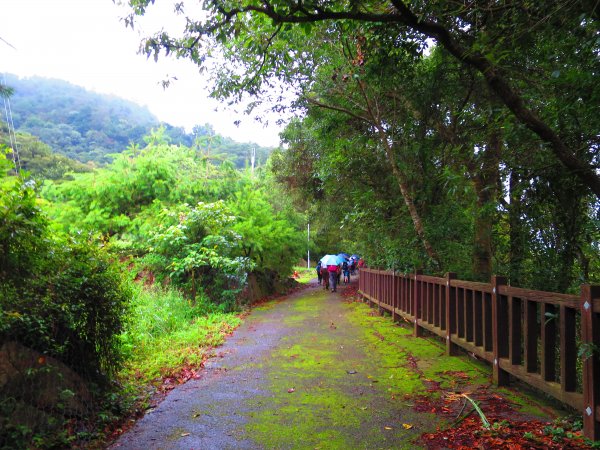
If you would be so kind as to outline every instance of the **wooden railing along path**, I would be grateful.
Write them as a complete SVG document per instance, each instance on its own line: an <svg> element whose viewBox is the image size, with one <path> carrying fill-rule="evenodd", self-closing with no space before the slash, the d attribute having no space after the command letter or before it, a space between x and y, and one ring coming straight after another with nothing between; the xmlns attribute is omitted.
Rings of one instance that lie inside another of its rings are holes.
<svg viewBox="0 0 600 450"><path fill-rule="evenodd" d="M391 313L394 321L400 316L414 324L414 336L420 336L426 330L446 340L446 353L452 356L459 346L492 364L494 382L498 385L506 385L511 375L552 396L582 413L585 437L600 441L600 286L582 285L580 296L530 290L509 286L503 277L493 276L490 284L457 280L455 274L449 273L444 278L423 275L419 270L411 275L371 269L360 269L359 294L370 302Z"/></svg>

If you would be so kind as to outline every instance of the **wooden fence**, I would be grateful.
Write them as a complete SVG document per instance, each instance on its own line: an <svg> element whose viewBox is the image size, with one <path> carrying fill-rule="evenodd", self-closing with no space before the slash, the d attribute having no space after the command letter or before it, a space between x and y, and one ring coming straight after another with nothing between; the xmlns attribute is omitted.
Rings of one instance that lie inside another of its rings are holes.
<svg viewBox="0 0 600 450"><path fill-rule="evenodd" d="M414 336L421 336L424 329L446 340L446 353L452 356L459 346L492 364L494 381L498 386L507 384L511 375L552 396L582 413L585 437L600 441L600 326L598 322L600 314L600 286L582 285L580 296L523 289L506 285L505 277L493 276L490 284L457 280L455 274L449 273L444 278L427 276L418 271L410 275L370 269L360 269L359 294L371 303L391 313L393 321L401 317L414 324Z"/></svg>

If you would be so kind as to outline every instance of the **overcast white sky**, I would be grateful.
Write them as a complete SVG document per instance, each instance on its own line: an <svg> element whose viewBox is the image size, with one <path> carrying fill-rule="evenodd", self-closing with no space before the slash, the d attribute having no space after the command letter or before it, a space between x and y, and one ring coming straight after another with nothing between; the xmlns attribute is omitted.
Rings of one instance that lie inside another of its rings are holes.
<svg viewBox="0 0 600 450"><path fill-rule="evenodd" d="M121 19L125 12L110 0L0 0L0 37L15 48L0 40L0 74L11 73L24 77L34 75L65 80L97 92L113 94L146 106L161 120L176 126L184 126L189 132L195 124L211 123L217 132L241 142L253 142L267 146L277 146L279 128L271 118L269 126L265 128L250 117L230 110L215 112L215 107L224 108L207 97L206 84L193 63L161 57L157 62L137 54L140 38L137 32L125 27ZM151 14L142 25L153 31L159 22L168 29L176 18L169 8L158 10L151 9ZM178 80L164 91L160 81L175 75ZM234 125L234 120L242 120L240 127Z"/></svg>

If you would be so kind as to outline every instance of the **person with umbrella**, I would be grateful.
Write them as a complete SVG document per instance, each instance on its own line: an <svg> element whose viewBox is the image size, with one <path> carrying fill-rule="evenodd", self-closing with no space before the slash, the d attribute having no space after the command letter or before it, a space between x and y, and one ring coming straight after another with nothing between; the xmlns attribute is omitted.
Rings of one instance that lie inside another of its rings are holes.
<svg viewBox="0 0 600 450"><path fill-rule="evenodd" d="M355 259L351 259L350 262L350 268L349 266L350 271L350 275L355 275L356 265L356 261Z"/></svg>
<svg viewBox="0 0 600 450"><path fill-rule="evenodd" d="M336 292L336 289L339 277L339 266L336 264L332 264L327 266L327 269L329 273L329 279L331 288L331 292Z"/></svg>
<svg viewBox="0 0 600 450"><path fill-rule="evenodd" d="M342 264L343 280L344 284L348 284L350 281L350 267L348 263L349 262L345 260Z"/></svg>
<svg viewBox="0 0 600 450"><path fill-rule="evenodd" d="M325 255L321 260L322 266L326 267L327 272L329 277L329 284L332 292L336 292L338 277L339 263L340 263L339 259L337 255Z"/></svg>

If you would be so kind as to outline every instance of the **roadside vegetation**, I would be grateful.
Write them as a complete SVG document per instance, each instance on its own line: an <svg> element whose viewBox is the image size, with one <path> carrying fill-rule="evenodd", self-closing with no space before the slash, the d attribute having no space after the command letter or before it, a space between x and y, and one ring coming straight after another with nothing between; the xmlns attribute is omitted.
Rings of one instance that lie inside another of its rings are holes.
<svg viewBox="0 0 600 450"><path fill-rule="evenodd" d="M205 298L193 305L178 290L157 286L146 288L137 285L132 301L129 327L119 336L125 360L120 375L129 382L142 382L146 384L172 376L183 368L199 368L212 348L222 344L225 336L238 326L241 320L237 312L223 312Z"/></svg>
<svg viewBox="0 0 600 450"><path fill-rule="evenodd" d="M308 268L305 266L294 266L294 278L298 283L305 284L309 283L312 279L316 278L315 268L312 267Z"/></svg>
<svg viewBox="0 0 600 450"><path fill-rule="evenodd" d="M15 172L6 150L0 155L0 299L0 351L7 361L8 380L0 385L0 447L30 445L40 448L91 445L124 418L138 413L148 405L153 395L192 377L215 347L240 324L242 312L256 299L286 289L303 246L305 217L295 211L265 169L239 170L227 161L215 166L200 150L168 144L160 129L148 137L146 148L130 147L105 167L52 180ZM26 376L20 370L29 364Z"/></svg>

